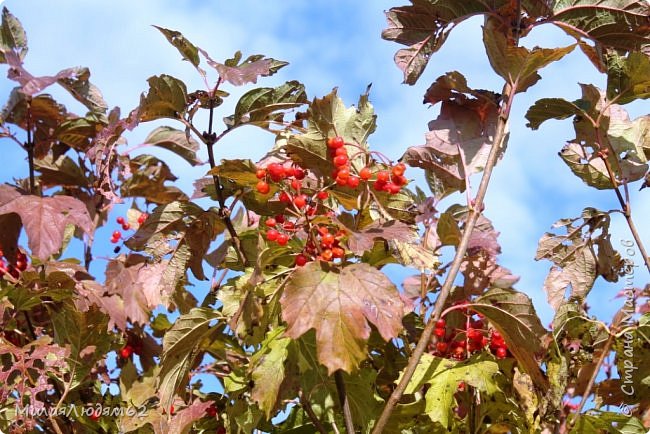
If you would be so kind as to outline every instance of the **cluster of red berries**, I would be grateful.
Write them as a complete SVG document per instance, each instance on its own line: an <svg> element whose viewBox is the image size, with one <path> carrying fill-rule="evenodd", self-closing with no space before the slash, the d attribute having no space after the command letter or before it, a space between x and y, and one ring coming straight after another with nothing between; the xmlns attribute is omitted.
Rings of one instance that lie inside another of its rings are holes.
<svg viewBox="0 0 650 434"><path fill-rule="evenodd" d="M330 150L330 155L335 166L332 176L338 186L347 186L351 188L355 188L359 185L361 180L368 182L373 177L373 173L370 167L364 167L355 174L351 172L355 169L351 168L348 152L343 138L339 136L331 137L327 140L327 145ZM373 185L373 190L387 192L390 194L396 194L409 182L404 176L406 166L402 163L398 163L389 170L380 170L376 172Z"/></svg>
<svg viewBox="0 0 650 434"><path fill-rule="evenodd" d="M17 279L21 272L25 271L28 265L27 256L23 252L19 250L16 254L16 259L15 263L9 263L4 257L4 253L0 248L0 279L6 274L10 274L13 278Z"/></svg>
<svg viewBox="0 0 650 434"><path fill-rule="evenodd" d="M507 345L503 337L497 330L486 328L482 316L478 315L466 314L465 329L454 329L448 330L446 321L442 318L438 320L435 325L434 333L439 339L435 347L434 354L443 357L448 357L457 360L463 360L470 356L470 355L488 348L495 355L497 359L502 359L508 356L508 352Z"/></svg>
<svg viewBox="0 0 650 434"><path fill-rule="evenodd" d="M127 231L131 229L131 226L129 222L125 220L125 218L121 216L116 218L117 224L121 225L123 231ZM110 241L114 244L118 242L122 237L122 231L117 230L112 233L112 236ZM142 225L149 215L146 213L141 213L137 220L138 225Z"/></svg>

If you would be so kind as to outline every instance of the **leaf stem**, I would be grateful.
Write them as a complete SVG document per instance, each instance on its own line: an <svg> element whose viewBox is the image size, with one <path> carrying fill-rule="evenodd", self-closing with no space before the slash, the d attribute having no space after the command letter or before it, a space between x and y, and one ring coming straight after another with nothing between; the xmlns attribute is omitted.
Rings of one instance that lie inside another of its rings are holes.
<svg viewBox="0 0 650 434"><path fill-rule="evenodd" d="M499 110L496 133L494 139L474 201L474 205L471 209L459 244L446 279L435 302L434 310L413 352L403 373L402 379L389 398L371 434L382 433L392 413L402 396L415 371L418 364L432 337L436 321L441 318L441 313L453 287L457 275L461 268L461 264L469 244L470 237L483 208L483 203L494 167L497 161L505 139L508 120L515 94L516 84L506 83L501 94L506 96Z"/></svg>
<svg viewBox="0 0 650 434"><path fill-rule="evenodd" d="M308 399L304 395L303 391L300 389L299 394L300 404L319 433L324 434L328 434L328 432L322 424L315 413Z"/></svg>
<svg viewBox="0 0 650 434"><path fill-rule="evenodd" d="M344 380L343 375L341 370L337 370L334 374L336 386L340 403L343 410L343 414L345 423L346 433L349 434L354 434L355 432L349 401L347 397L346 389Z"/></svg>
<svg viewBox="0 0 650 434"><path fill-rule="evenodd" d="M32 132L32 115L31 102L29 99L27 102L27 123L26 127L27 131L27 140L25 144L25 148L27 152L29 169L29 186L30 194L35 194L35 176L34 153L34 146Z"/></svg>

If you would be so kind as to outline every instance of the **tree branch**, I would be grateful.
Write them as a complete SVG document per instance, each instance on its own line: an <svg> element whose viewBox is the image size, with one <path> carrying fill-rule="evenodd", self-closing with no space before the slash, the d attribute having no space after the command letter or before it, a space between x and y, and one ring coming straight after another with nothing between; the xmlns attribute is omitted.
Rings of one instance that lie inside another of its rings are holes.
<svg viewBox="0 0 650 434"><path fill-rule="evenodd" d="M337 370L334 374L336 386L340 403L343 410L343 414L345 423L346 433L349 434L354 434L355 432L352 416L349 403L347 396L343 375L341 370Z"/></svg>
<svg viewBox="0 0 650 434"><path fill-rule="evenodd" d="M484 199L486 194L492 172L501 151L506 134L506 129L515 92L516 85L508 83L503 88L504 101L499 110L496 133L494 139L475 198L465 225L461 239L445 281L436 300L433 312L403 373L402 379L389 398L371 434L382 433L394 409L398 403L415 371L418 364L432 337L436 322L440 317L446 301L450 294L459 271L473 231L477 221L482 212Z"/></svg>
<svg viewBox="0 0 650 434"><path fill-rule="evenodd" d="M317 429L319 433L324 434L328 434L328 432L322 424L315 413L309 401L305 396L302 390L299 390L299 395L300 403L306 413L316 429Z"/></svg>

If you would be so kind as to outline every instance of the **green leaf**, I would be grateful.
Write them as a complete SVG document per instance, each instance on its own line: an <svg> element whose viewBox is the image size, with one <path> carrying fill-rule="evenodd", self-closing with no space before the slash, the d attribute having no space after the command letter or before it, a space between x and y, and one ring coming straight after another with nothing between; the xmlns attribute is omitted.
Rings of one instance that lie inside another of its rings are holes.
<svg viewBox="0 0 650 434"><path fill-rule="evenodd" d="M530 376L537 387L544 392L548 389L548 381L543 374L536 359L543 353L542 339L547 333L535 311L531 299L523 293L510 289L492 288L472 303L472 309L485 315L493 326L502 334L510 350L526 373Z"/></svg>
<svg viewBox="0 0 650 434"><path fill-rule="evenodd" d="M455 400L454 396L458 389L459 384L463 382L490 396L501 392L497 382L497 377L499 373L499 365L490 357L483 355L474 356L463 362L458 362L448 359L441 358L425 353L418 364L415 372L405 390L405 394L413 394L420 390L424 384L430 385L425 396L426 402L425 411L432 421L446 428L452 426L451 422L454 418Z"/></svg>
<svg viewBox="0 0 650 434"><path fill-rule="evenodd" d="M0 28L0 63L7 63L6 57L6 53L10 51L16 53L21 61L23 60L28 51L26 34L19 20L13 15L9 11L6 7L3 7L2 12L2 20Z"/></svg>
<svg viewBox="0 0 650 434"><path fill-rule="evenodd" d="M537 100L528 110L525 116L528 121L527 126L536 131L542 123L550 119L556 119L561 120L584 113L580 107L576 105L576 102L572 102L559 98L542 98L544 99Z"/></svg>
<svg viewBox="0 0 650 434"><path fill-rule="evenodd" d="M167 118L176 119L185 111L187 102L187 89L185 84L180 80L168 75L164 74L159 76L153 76L148 79L149 88L148 92L141 95L139 107L136 110L141 122L151 121L162 118Z"/></svg>
<svg viewBox="0 0 650 434"><path fill-rule="evenodd" d="M199 49L183 36L180 32L152 25L163 34L166 38L179 52L183 56L183 60L186 60L196 67L198 67L200 60L198 50Z"/></svg>
<svg viewBox="0 0 650 434"><path fill-rule="evenodd" d="M561 48L546 49L537 47L532 49L510 45L504 35L498 31L494 31L484 26L483 39L490 63L495 72L511 84L516 86L516 92L524 92L529 87L533 85L541 78L536 72L542 68L555 61L559 60L575 48L576 44Z"/></svg>
<svg viewBox="0 0 650 434"><path fill-rule="evenodd" d="M108 110L108 106L104 99L100 90L89 81L90 73L89 69L84 67L72 68L74 78L60 78L57 82L69 92L75 99L83 104L94 114L98 116L108 123L107 117L100 115L105 115Z"/></svg>
<svg viewBox="0 0 650 434"><path fill-rule="evenodd" d="M401 319L406 313L406 306L399 296L396 288L385 275L375 268L363 263L349 265L340 269L327 267L324 263L313 262L296 270L292 275L281 297L282 317L288 323L287 335L295 339L312 328L316 329L319 361L327 367L330 373L340 369L351 373L360 362L366 358L365 348L370 332L369 322L375 325L383 338L387 340L397 336L402 327Z"/></svg>
<svg viewBox="0 0 650 434"><path fill-rule="evenodd" d="M647 434L647 429L639 419L630 416L626 414L595 410L591 410L585 414L582 414L571 430L569 434L598 434L602 433L613 434Z"/></svg>
<svg viewBox="0 0 650 434"><path fill-rule="evenodd" d="M270 419L275 408L280 388L285 376L285 369L284 364L288 354L288 347L291 342L290 338L282 336L284 332L284 327L278 327L267 334L267 336L263 342L261 348L251 357L251 376L254 383L253 389L251 393L251 397L266 414L267 419Z"/></svg>
<svg viewBox="0 0 650 434"><path fill-rule="evenodd" d="M600 190L610 189L614 188L609 176L605 163L600 157L593 154L587 154L585 148L576 143L569 143L562 148L559 155L575 175L588 185Z"/></svg>
<svg viewBox="0 0 650 434"><path fill-rule="evenodd" d="M650 27L648 27L647 18L650 13L650 7L646 1L640 0L602 0L595 2L591 0L560 0L553 3L553 15L546 20L559 27L573 37L581 37L586 34L589 38L604 46L627 51L636 50L650 43Z"/></svg>
<svg viewBox="0 0 650 434"><path fill-rule="evenodd" d="M199 358L201 349L210 343L204 340L210 332L210 322L220 319L219 312L206 308L194 308L188 313L178 318L172 327L165 335L163 339L163 351L161 360L158 387L162 408L170 408L176 393L187 384L189 371Z"/></svg>
<svg viewBox="0 0 650 434"><path fill-rule="evenodd" d="M282 85L275 88L268 87L253 89L244 94L237 103L234 114L230 119L229 127L236 127L245 124L251 124L268 130L272 125L281 126L284 121L284 111L299 107L304 104L308 103L304 86L300 83L296 81L289 81Z"/></svg>
<svg viewBox="0 0 650 434"><path fill-rule="evenodd" d="M638 99L645 99L650 98L650 57L646 54L639 52L632 52L625 56L620 56L612 52L608 57L607 68L607 98L610 100L616 99L617 104L625 104Z"/></svg>
<svg viewBox="0 0 650 434"><path fill-rule="evenodd" d="M198 159L197 153L200 145L188 132L184 132L167 126L162 126L155 129L144 139L144 143L163 148L175 153L193 166L204 163Z"/></svg>

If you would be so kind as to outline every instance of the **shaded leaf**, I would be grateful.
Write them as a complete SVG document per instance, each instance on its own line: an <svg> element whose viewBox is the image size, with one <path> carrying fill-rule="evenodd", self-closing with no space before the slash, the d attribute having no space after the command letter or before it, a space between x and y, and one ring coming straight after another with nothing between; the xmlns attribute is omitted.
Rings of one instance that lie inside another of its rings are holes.
<svg viewBox="0 0 650 434"><path fill-rule="evenodd" d="M144 122L162 118L166 118L177 119L179 115L185 111L187 99L187 89L185 84L181 81L169 75L164 74L159 76L153 76L148 79L149 87L148 92L141 95L139 108L136 108L140 121Z"/></svg>
<svg viewBox="0 0 650 434"><path fill-rule="evenodd" d="M170 408L176 392L187 384L189 371L199 356L199 349L208 343L203 341L210 332L210 323L220 318L219 313L208 308L194 308L187 314L183 315L177 319L172 327L165 335L163 339L163 352L160 364L161 368L158 379L158 390L162 408Z"/></svg>
<svg viewBox="0 0 650 434"><path fill-rule="evenodd" d="M2 8L2 21L0 27L0 63L6 63L6 53L9 51L16 53L21 60L24 58L28 51L26 34L19 20L5 7Z"/></svg>
<svg viewBox="0 0 650 434"><path fill-rule="evenodd" d="M59 78L57 82L69 92L75 99L83 104L95 115L102 115L106 114L108 110L108 106L104 99L100 90L89 81L90 73L89 69L85 67L71 68L75 72L72 76Z"/></svg>
<svg viewBox="0 0 650 434"><path fill-rule="evenodd" d="M312 328L316 329L319 361L325 365L330 373L338 369L351 373L365 357L365 342L371 334L368 321L375 325L382 336L386 340L397 336L402 327L401 319L406 313L405 304L400 299L396 288L385 275L375 268L363 263L349 265L339 270L327 268L324 263L312 262L294 272L283 292L281 302L283 308L282 317L288 323L287 335L295 339Z"/></svg>
<svg viewBox="0 0 650 434"><path fill-rule="evenodd" d="M55 186L57 185L65 187L88 187L88 180L81 168L69 157L65 155L60 155L56 160L53 154L49 154L42 159L36 159L34 162L36 170L40 172L40 182L44 187Z"/></svg>
<svg viewBox="0 0 650 434"><path fill-rule="evenodd" d="M608 56L607 71L607 98L612 101L615 97L618 104L625 104L638 99L645 99L650 98L650 57L640 52L631 52L625 57L612 53Z"/></svg>
<svg viewBox="0 0 650 434"><path fill-rule="evenodd" d="M3 184L0 188L0 215L14 213L19 215L27 234L29 247L33 256L45 261L51 255L57 252L63 244L66 225L70 224L78 227L92 237L94 227L84 203L70 196L42 197L30 195L21 195L15 189Z"/></svg>
<svg viewBox="0 0 650 434"><path fill-rule="evenodd" d="M531 377L537 388L544 392L549 388L549 382L540 369L538 358L543 350L542 339L547 333L535 311L531 299L523 293L510 289L492 288L472 303L472 309L485 315L493 326L501 333L508 345L508 348L513 354L525 372Z"/></svg>
<svg viewBox="0 0 650 434"><path fill-rule="evenodd" d="M350 250L357 255L361 255L366 251L372 249L376 240L381 239L388 241L398 241L407 242L415 240L417 233L412 226L408 225L396 220L384 222L376 222L358 231L348 230L348 236L347 245Z"/></svg>
<svg viewBox="0 0 650 434"><path fill-rule="evenodd" d="M582 113L582 109L574 101L573 103L560 98L543 98L535 102L534 105L529 108L525 116L528 121L527 126L534 130L538 129L541 124L547 120L552 119L562 120Z"/></svg>
<svg viewBox="0 0 650 434"><path fill-rule="evenodd" d="M143 143L163 148L175 153L192 165L198 165L204 163L198 159L197 153L200 145L192 136L185 132L166 126L162 126L155 129L145 138Z"/></svg>

